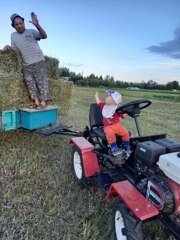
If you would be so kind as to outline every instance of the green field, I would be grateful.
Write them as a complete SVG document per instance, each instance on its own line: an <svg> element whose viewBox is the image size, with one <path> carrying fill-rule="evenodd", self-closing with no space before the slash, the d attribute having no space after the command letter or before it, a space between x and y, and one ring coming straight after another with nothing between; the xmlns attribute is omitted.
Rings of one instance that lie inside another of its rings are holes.
<svg viewBox="0 0 180 240"><path fill-rule="evenodd" d="M74 180L72 174L70 161L71 157L71 147L68 145L69 137L55 135L48 137L43 137L24 130L19 130L8 132L1 132L0 141L1 146L0 157L0 172L1 192L0 201L1 205L0 222L0 239L7 240L17 239L18 240L49 240L53 239L60 240L109 240L113 239L111 224L112 207L114 200L106 202L104 193L95 184L85 189L80 188ZM121 90L124 103L135 99L144 98L152 99L153 104L142 112L140 119L141 130L144 135L156 133L167 133L168 137L173 138L180 141L180 107L179 94L173 94L166 92L136 91L131 91ZM94 94L98 90L102 99L105 97L104 89L80 88L74 86L71 102L71 107L68 116L62 116L60 121L67 124L71 125L79 131L83 130L88 121L88 113L90 103L94 102ZM145 234L145 239L150 240L162 240L166 239L163 233L163 226L155 220L153 223L148 223L144 224ZM137 135L133 119L129 118L122 121L122 124L131 130L133 135ZM170 99L170 95L177 96L177 99ZM154 95L162 97L160 102Z"/></svg>

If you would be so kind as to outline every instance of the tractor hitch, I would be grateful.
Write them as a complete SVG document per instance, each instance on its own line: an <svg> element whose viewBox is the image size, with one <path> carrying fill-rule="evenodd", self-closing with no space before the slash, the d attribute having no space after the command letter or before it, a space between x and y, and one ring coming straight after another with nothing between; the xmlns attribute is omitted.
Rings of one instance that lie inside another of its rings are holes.
<svg viewBox="0 0 180 240"><path fill-rule="evenodd" d="M44 136L49 136L53 134L61 135L72 136L79 137L83 136L83 132L79 132L73 129L72 126L68 126L63 124L59 124L57 125L51 125L47 127L38 129L34 131L34 132Z"/></svg>

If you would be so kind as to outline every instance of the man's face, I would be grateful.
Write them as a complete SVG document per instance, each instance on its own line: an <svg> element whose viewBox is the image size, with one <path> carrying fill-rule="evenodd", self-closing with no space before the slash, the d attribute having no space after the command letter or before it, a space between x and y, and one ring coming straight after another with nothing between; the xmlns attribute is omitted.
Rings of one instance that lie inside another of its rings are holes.
<svg viewBox="0 0 180 240"><path fill-rule="evenodd" d="M18 33L23 33L25 30L25 26L23 20L20 18L18 17L14 19L14 27Z"/></svg>

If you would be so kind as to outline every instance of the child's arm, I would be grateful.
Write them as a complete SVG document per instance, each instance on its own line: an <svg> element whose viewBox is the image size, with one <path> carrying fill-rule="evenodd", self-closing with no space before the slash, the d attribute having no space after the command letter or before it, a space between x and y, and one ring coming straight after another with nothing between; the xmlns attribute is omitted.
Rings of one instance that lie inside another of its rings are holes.
<svg viewBox="0 0 180 240"><path fill-rule="evenodd" d="M129 115L125 113L124 115L123 113L123 118L127 118L128 116Z"/></svg>
<svg viewBox="0 0 180 240"><path fill-rule="evenodd" d="M101 102L99 98L99 93L97 91L95 95L96 103L99 104Z"/></svg>
<svg viewBox="0 0 180 240"><path fill-rule="evenodd" d="M126 114L119 114L121 118L125 119L126 118L128 117L128 114L124 113Z"/></svg>

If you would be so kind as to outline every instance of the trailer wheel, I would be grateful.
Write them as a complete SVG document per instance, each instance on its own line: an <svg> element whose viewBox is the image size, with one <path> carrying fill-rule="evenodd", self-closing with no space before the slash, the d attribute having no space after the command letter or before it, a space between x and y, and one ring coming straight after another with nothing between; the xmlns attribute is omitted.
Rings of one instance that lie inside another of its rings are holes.
<svg viewBox="0 0 180 240"><path fill-rule="evenodd" d="M85 177L83 164L81 151L74 145L72 151L72 157L71 162L72 160L72 166L73 174L75 179L78 183L80 185L84 187L89 185L91 184L91 180L93 180L89 177Z"/></svg>
<svg viewBox="0 0 180 240"><path fill-rule="evenodd" d="M115 204L114 208L113 209L113 225L115 237L116 240L142 240L144 239L142 229L142 222L133 215L123 202L119 199L118 199Z"/></svg>

